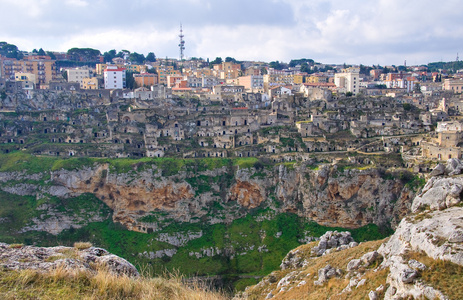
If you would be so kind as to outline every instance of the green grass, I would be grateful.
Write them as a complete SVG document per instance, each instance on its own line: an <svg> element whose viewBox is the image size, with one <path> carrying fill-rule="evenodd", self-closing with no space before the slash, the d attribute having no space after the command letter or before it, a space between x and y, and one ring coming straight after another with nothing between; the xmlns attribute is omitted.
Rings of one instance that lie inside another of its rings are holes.
<svg viewBox="0 0 463 300"><path fill-rule="evenodd" d="M254 157L248 157L244 158L235 158L233 161L233 165L237 166L241 169L252 168L258 161L258 159Z"/></svg>

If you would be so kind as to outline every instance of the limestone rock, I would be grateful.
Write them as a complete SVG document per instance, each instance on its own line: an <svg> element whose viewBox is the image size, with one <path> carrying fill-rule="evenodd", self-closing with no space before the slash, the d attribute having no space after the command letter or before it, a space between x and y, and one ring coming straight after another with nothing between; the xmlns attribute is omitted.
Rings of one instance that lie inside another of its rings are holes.
<svg viewBox="0 0 463 300"><path fill-rule="evenodd" d="M312 252L317 254L319 256L330 253L332 249L339 249L340 250L348 248L351 246L355 246L353 238L351 237L351 233L346 231L346 232L329 231L320 237L318 246L312 248Z"/></svg>
<svg viewBox="0 0 463 300"><path fill-rule="evenodd" d="M316 285L321 285L328 280L338 274L337 270L330 265L328 264L323 268L318 270L318 280L313 283Z"/></svg>
<svg viewBox="0 0 463 300"><path fill-rule="evenodd" d="M449 176L461 174L462 168L463 170L463 166L462 164L458 159L452 158L447 161L445 168L445 173L449 175Z"/></svg>
<svg viewBox="0 0 463 300"><path fill-rule="evenodd" d="M408 264L411 268L415 270L422 271L426 270L427 267L422 263L412 259L412 260L409 261Z"/></svg>
<svg viewBox="0 0 463 300"><path fill-rule="evenodd" d="M298 251L300 250L291 250L285 257L280 265L281 270L289 269L293 269L298 268L302 266L304 262L304 258L297 254L301 253Z"/></svg>
<svg viewBox="0 0 463 300"><path fill-rule="evenodd" d="M427 182L422 191L414 200L412 206L412 212L416 213L420 209L428 207L432 210L441 210L455 205L460 202L460 195L463 189L463 181L459 178L433 177Z"/></svg>
<svg viewBox="0 0 463 300"><path fill-rule="evenodd" d="M347 265L347 271L350 272L356 270L362 265L362 261L359 259L352 259Z"/></svg>
<svg viewBox="0 0 463 300"><path fill-rule="evenodd" d="M61 246L55 247L44 247L24 246L12 247L8 244L0 243L0 267L12 270L23 270L28 269L40 272L47 272L57 268L61 268L70 272L80 271L85 272L96 272L95 265L106 268L111 272L117 275L126 275L132 277L140 276L138 272L134 266L126 260L115 255L110 254L105 250L101 248L91 247L87 249L81 250L71 247L65 247Z"/></svg>
<svg viewBox="0 0 463 300"><path fill-rule="evenodd" d="M445 172L445 166L443 164L439 163L430 173L430 176L436 176L443 175Z"/></svg>
<svg viewBox="0 0 463 300"><path fill-rule="evenodd" d="M371 251L373 252L369 252L363 255L360 260L361 260L364 266L368 266L378 259L380 255L379 254L377 251Z"/></svg>
<svg viewBox="0 0 463 300"><path fill-rule="evenodd" d="M134 277L139 276L139 274L135 267L130 263L126 260L122 258L115 255L110 254L104 256L98 257L96 261L98 264L108 268L109 271L117 275L126 275L130 277Z"/></svg>

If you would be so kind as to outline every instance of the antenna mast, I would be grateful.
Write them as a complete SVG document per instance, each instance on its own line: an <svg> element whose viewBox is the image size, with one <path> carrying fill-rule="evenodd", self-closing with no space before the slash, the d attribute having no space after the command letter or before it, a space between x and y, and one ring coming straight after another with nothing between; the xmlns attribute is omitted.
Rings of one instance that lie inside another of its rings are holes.
<svg viewBox="0 0 463 300"><path fill-rule="evenodd" d="M185 42L183 39L184 37L183 33L182 24L180 24L180 36L179 34L180 41L179 46L178 44L180 51L180 60L183 61L184 59Z"/></svg>

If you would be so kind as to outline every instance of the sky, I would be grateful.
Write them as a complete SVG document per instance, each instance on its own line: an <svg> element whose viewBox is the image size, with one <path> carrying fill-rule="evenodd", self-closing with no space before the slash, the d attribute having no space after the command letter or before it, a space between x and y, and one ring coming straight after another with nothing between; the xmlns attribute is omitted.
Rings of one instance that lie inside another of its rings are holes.
<svg viewBox="0 0 463 300"><path fill-rule="evenodd" d="M288 62L292 59L309 58L321 63L331 64L398 65L418 65L441 61L455 61L458 53L463 57L463 0L278 0L75 0L0 0L0 40L17 45L19 49L28 51L41 48L47 51L66 51L72 47L93 48L104 52L112 49L143 53L154 52L157 57L179 58L179 30L182 23L185 43L185 57L218 58L232 57L238 60L275 61Z"/></svg>

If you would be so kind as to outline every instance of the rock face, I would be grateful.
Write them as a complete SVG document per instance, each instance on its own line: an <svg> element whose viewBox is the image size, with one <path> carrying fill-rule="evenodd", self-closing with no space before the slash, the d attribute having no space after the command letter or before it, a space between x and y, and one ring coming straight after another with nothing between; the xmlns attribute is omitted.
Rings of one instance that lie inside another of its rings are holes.
<svg viewBox="0 0 463 300"><path fill-rule="evenodd" d="M142 211L147 212L162 209L170 210L175 209L177 202L193 199L194 193L189 183L183 182L177 183L164 180L157 180L158 178L152 175L152 170L140 172L136 178L110 173L108 165L99 165L98 167L75 171L60 171L52 174L52 181L56 184L61 185L69 189L69 195L85 193L93 193L110 207L115 212L113 217L114 221L122 223L133 229L136 216Z"/></svg>
<svg viewBox="0 0 463 300"><path fill-rule="evenodd" d="M118 172L107 163L95 163L94 165L73 170L59 170L48 173L28 175L16 172L0 173L0 189L13 194L35 196L38 200L47 195L63 198L75 197L85 193L93 194L107 205L113 212L113 221L121 223L131 230L147 232L160 230L157 221L144 221L139 219L154 212L161 212L165 218L175 221L189 222L195 219L206 219L208 223L230 222L245 215L247 210L259 207L269 207L277 213L290 212L309 218L322 225L355 228L373 223L380 226L398 223L399 219L409 211L414 192L410 190L398 179L388 179L376 169L360 170L352 169L338 170L336 165L323 165L317 170L310 170L308 163L303 163L290 170L282 164L275 166L273 170L239 169L229 169L225 167L199 172L183 170L169 176L163 176L163 170L154 165L142 168L135 166L128 170ZM66 217L57 213L49 220L34 220L23 230L43 230L57 235L62 229L78 228L84 220L74 220L73 215ZM208 213L212 205L217 202L224 208L221 212ZM45 186L32 183L20 183L22 176L30 182L46 181ZM86 216L87 221L101 221L102 215ZM47 211L51 212L54 208L50 207Z"/></svg>
<svg viewBox="0 0 463 300"><path fill-rule="evenodd" d="M258 207L265 199L261 190L258 184L251 182L247 181L243 181L237 180L236 184L232 186L229 192L229 201L237 201L240 206L250 209Z"/></svg>
<svg viewBox="0 0 463 300"><path fill-rule="evenodd" d="M385 180L377 170L345 170L341 173L334 168L330 169L326 166L317 171L309 173L308 184L301 186L304 211L307 216L320 224L328 226L341 226L345 228L354 228L371 223L384 224L396 222L408 212L413 194L410 190L404 189L404 185L398 180Z"/></svg>
<svg viewBox="0 0 463 300"><path fill-rule="evenodd" d="M46 247L40 247L16 245L11 245L0 243L0 266L6 269L13 270L24 270L28 269L40 272L48 272L54 269L61 268L68 271L83 271L94 272L99 268L103 268L116 275L125 275L131 277L135 277L139 276L137 269L130 263L122 258L111 254L101 248L90 247L86 249L80 250L75 248L62 246L45 248Z"/></svg>
<svg viewBox="0 0 463 300"><path fill-rule="evenodd" d="M394 234L387 243L383 244L378 251L387 258L383 263L383 267L389 267L391 271L388 277L388 282L390 286L386 292L386 299L399 299L411 296L416 298L423 297L431 299L447 299L442 293L429 286L427 286L418 280L419 272L427 267L421 263L414 260L407 261L403 255L410 251L422 252L434 259L446 260L463 266L463 207L460 206L463 181L463 177L454 177L441 176L431 178L420 193L415 199L412 205L413 214L403 219ZM459 174L461 163L450 159L443 174Z"/></svg>

